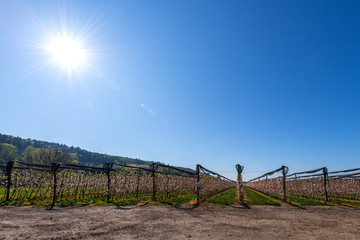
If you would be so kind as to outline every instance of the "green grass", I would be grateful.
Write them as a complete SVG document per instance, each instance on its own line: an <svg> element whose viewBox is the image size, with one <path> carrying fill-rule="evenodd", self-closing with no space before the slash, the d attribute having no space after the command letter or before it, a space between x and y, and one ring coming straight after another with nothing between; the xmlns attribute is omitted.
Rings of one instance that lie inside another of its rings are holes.
<svg viewBox="0 0 360 240"><path fill-rule="evenodd" d="M56 202L55 206L63 206L86 205L107 206L111 206L115 205L120 206L124 206L133 205L151 200L150 195L145 197L116 200L106 202L104 198L91 199L64 200ZM304 206L333 206L337 204L345 204L360 207L360 202L347 200L343 199L339 200L340 199L331 198L329 202L319 201L312 199L303 198L292 196L287 196L287 201ZM255 205L264 205L277 206L281 205L280 201L276 201L253 190L244 186L244 191L247 199L247 203ZM205 201L209 203L227 205L233 204L236 200L236 188L232 188ZM27 199L15 201L16 200L8 201L0 200L0 206L28 204L46 206L51 206L51 198L46 199L39 199L31 200ZM180 205L193 200L196 199L196 193L168 199L159 200L155 205ZM0 188L0 197L4 197L5 192L5 188Z"/></svg>
<svg viewBox="0 0 360 240"><path fill-rule="evenodd" d="M191 201L195 199L196 199L196 194L190 194L192 195L187 195L170 199L159 200L156 204L157 205L180 205Z"/></svg>
<svg viewBox="0 0 360 240"><path fill-rule="evenodd" d="M148 201L152 199L152 197L144 197L140 198L136 198L130 199L118 200L112 201L108 203L105 203L110 205L114 204L118 206L124 206L133 205L143 202ZM96 203L95 205L97 205Z"/></svg>
<svg viewBox="0 0 360 240"><path fill-rule="evenodd" d="M358 201L352 201L342 200L331 198L330 201L331 203L338 204L344 204L354 206L360 207L360 202Z"/></svg>
<svg viewBox="0 0 360 240"><path fill-rule="evenodd" d="M51 205L52 202L51 199L22 199L20 200L10 199L10 201L5 201L5 198L4 198L0 200L0 206L18 205L24 204L25 205L41 205L46 206Z"/></svg>
<svg viewBox="0 0 360 240"><path fill-rule="evenodd" d="M251 189L244 187L245 194L250 203L257 205L273 205L277 206L281 205L280 201L277 201L272 199L268 197L266 197L256 192ZM303 198L292 196L287 195L287 202L289 202L303 206L335 206L332 203L323 201L319 201L312 199Z"/></svg>
<svg viewBox="0 0 360 240"><path fill-rule="evenodd" d="M351 200L360 201L360 199L358 195L341 195L331 194L331 198L335 199L337 198L345 200Z"/></svg>
<svg viewBox="0 0 360 240"><path fill-rule="evenodd" d="M4 201L0 202L0 206L19 205L32 205L51 206L53 202L49 199L42 199L28 200L24 199L26 200L16 200ZM83 205L94 204L100 201L103 201L103 199L84 199L79 200L67 200L57 201L54 206L66 206Z"/></svg>
<svg viewBox="0 0 360 240"><path fill-rule="evenodd" d="M260 194L244 186L243 187L247 201L248 200L249 203L256 205L262 205L275 206L279 206L282 204L278 201L274 200L270 198Z"/></svg>
<svg viewBox="0 0 360 240"><path fill-rule="evenodd" d="M313 199L302 198L293 196L287 196L287 201L304 206L333 206L335 205L329 202L322 201L318 201Z"/></svg>
<svg viewBox="0 0 360 240"><path fill-rule="evenodd" d="M236 200L236 188L231 188L233 189L228 190L209 199L205 202L216 204L227 205L233 204Z"/></svg>
<svg viewBox="0 0 360 240"><path fill-rule="evenodd" d="M151 197L144 197L140 198L126 199L118 200L114 200L107 202L104 198L94 199L87 199L67 200L57 201L54 206L60 206L64 207L65 206L86 205L107 206L111 206L115 205L120 206L124 206L133 205L150 200L151 200ZM27 200L20 200L16 201L14 200L12 201L2 201L0 202L0 206L19 205L23 204L26 205L32 205L51 206L53 201L49 200L35 200L31 201Z"/></svg>

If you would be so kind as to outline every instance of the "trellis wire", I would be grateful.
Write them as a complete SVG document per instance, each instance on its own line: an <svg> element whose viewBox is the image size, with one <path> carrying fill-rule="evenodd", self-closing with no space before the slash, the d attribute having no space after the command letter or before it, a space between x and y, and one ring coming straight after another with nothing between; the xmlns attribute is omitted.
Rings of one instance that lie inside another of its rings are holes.
<svg viewBox="0 0 360 240"><path fill-rule="evenodd" d="M194 171L189 171L179 168L162 164L154 163L147 167L126 165L107 163L102 167L95 167L72 164L56 163L49 165L36 164L17 161L18 162L9 161L7 165L0 165L4 173L0 174L1 187L6 189L4 195L5 201L16 200L26 200L31 201L35 200L50 201L53 207L57 201L67 201L93 199L103 199L109 202L115 200L122 199L148 197L152 197L153 200L157 199L170 198L186 194L195 194L200 188L196 185L199 174ZM208 178L228 182L232 180L211 171L202 167L200 169L208 175L216 175ZM212 188L208 186L208 190L202 186L202 192L205 196L205 190L209 194L213 193Z"/></svg>
<svg viewBox="0 0 360 240"><path fill-rule="evenodd" d="M298 172L288 175L287 187L290 194L295 196L311 198L320 199L323 195L326 201L329 201L328 186L329 181L328 176L328 169L325 167L307 171ZM323 173L316 173L321 171Z"/></svg>
<svg viewBox="0 0 360 240"><path fill-rule="evenodd" d="M352 169L337 171L329 172L329 190L331 194L332 198L341 198L355 200L360 200L360 168L354 168L356 169ZM341 173L345 173L346 174L341 174Z"/></svg>
<svg viewBox="0 0 360 240"><path fill-rule="evenodd" d="M328 202L332 198L340 198L356 200L360 200L360 168L329 172L326 167L316 169L293 173L285 176L283 171L283 199L286 200L286 192L293 196L310 198L318 200L323 199ZM255 189L271 195L277 197L282 193L281 189L274 187L276 184L280 185L280 177L267 179L267 177L281 170L283 168L280 168L264 174L247 182L247 185ZM271 187L275 191L269 191Z"/></svg>
<svg viewBox="0 0 360 240"><path fill-rule="evenodd" d="M250 180L246 182L246 185L257 190L273 196L273 197L280 198L282 194L282 200L286 201L286 175L288 172L289 168L287 166L283 166L277 169L266 173L256 178ZM281 172L283 177L271 178L269 180L268 176L271 176L277 172ZM259 180L263 178L267 178L263 180Z"/></svg>
<svg viewBox="0 0 360 240"><path fill-rule="evenodd" d="M208 169L198 164L196 168L197 180L196 185L197 199L197 203L200 203L200 200L205 197L214 194L221 192L236 186L236 182L219 174Z"/></svg>
<svg viewBox="0 0 360 240"><path fill-rule="evenodd" d="M152 165L152 168L154 172L153 182L154 192L156 196L153 197L153 199L160 199L176 197L182 195L195 194L196 173L194 172L167 165L157 163ZM161 166L162 170L158 170Z"/></svg>

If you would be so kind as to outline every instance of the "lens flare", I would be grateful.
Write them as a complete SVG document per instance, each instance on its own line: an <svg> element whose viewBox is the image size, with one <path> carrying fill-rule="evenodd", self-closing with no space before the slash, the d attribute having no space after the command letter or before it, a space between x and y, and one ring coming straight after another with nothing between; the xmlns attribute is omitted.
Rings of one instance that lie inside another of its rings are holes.
<svg viewBox="0 0 360 240"><path fill-rule="evenodd" d="M59 36L61 37L56 37L50 45L48 49L52 56L52 61L58 63L64 68L65 68L70 72L74 70L81 65L85 63L86 57L85 51L82 47L82 45L80 41L70 37L66 36Z"/></svg>

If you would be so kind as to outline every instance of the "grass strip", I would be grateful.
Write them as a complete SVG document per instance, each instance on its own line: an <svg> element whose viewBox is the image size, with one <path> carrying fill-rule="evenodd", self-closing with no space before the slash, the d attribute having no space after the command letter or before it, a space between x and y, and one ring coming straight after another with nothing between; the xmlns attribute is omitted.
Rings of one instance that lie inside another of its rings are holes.
<svg viewBox="0 0 360 240"><path fill-rule="evenodd" d="M225 205L229 205L233 204L236 200L236 188L232 188L220 194L216 195L213 197L207 200L206 202L216 204Z"/></svg>
<svg viewBox="0 0 360 240"><path fill-rule="evenodd" d="M349 200L349 201L342 199L341 200L332 198L330 200L331 203L338 204L342 204L354 206L360 207L360 202L354 201Z"/></svg>
<svg viewBox="0 0 360 240"><path fill-rule="evenodd" d="M108 203L114 204L118 206L126 206L133 205L143 202L148 201L152 199L152 197L144 197L140 198L137 198L127 199L112 201ZM107 204L106 201L105 203Z"/></svg>
<svg viewBox="0 0 360 240"><path fill-rule="evenodd" d="M108 206L114 206L112 205L123 206L134 205L143 202L151 200L151 197L141 197L143 198L123 199L119 200L115 200L107 202L103 198L93 199L87 199L67 200L57 201L54 206L59 206L63 207L67 206L84 205ZM17 201L4 201L0 202L0 206L19 205L30 205L51 206L53 201L49 200L35 200L31 201L27 200L19 200Z"/></svg>
<svg viewBox="0 0 360 240"><path fill-rule="evenodd" d="M272 199L256 192L255 191L244 186L243 187L243 191L244 189L246 199L247 199L250 204L259 205L276 206L280 206L281 204L280 202Z"/></svg>
<svg viewBox="0 0 360 240"><path fill-rule="evenodd" d="M287 197L287 201L294 202L292 203L298 204L304 206L334 206L334 204L330 203L330 202L314 200L315 199L302 198L288 195Z"/></svg>
<svg viewBox="0 0 360 240"><path fill-rule="evenodd" d="M358 201L359 203L360 199L360 196L358 195L351 195L353 196L345 195L331 194L331 198L343 200L348 201Z"/></svg>
<svg viewBox="0 0 360 240"><path fill-rule="evenodd" d="M287 201L288 201L304 206L333 206L333 204L327 202L319 201L312 199L303 198L292 196L287 196Z"/></svg>
<svg viewBox="0 0 360 240"><path fill-rule="evenodd" d="M170 206L176 205L180 205L191 201L195 199L196 199L196 194L190 194L192 195L187 195L170 199L159 200L155 205L172 205Z"/></svg>

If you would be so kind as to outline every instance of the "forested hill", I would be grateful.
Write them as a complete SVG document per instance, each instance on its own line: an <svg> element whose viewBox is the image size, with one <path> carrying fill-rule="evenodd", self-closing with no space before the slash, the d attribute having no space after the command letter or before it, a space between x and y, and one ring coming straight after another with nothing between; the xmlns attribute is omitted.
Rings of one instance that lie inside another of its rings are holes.
<svg viewBox="0 0 360 240"><path fill-rule="evenodd" d="M72 147L61 144L43 141L28 139L23 139L19 137L15 137L10 135L0 134L0 163L4 163L10 160L21 160L29 162L33 162L35 161L41 148L52 148L54 149L59 148L66 152L70 153L71 159L74 163L99 165L108 162L123 164L148 165L153 162L140 160L140 159L117 156L113 156L106 154L102 154L81 149L82 148L70 146Z"/></svg>

